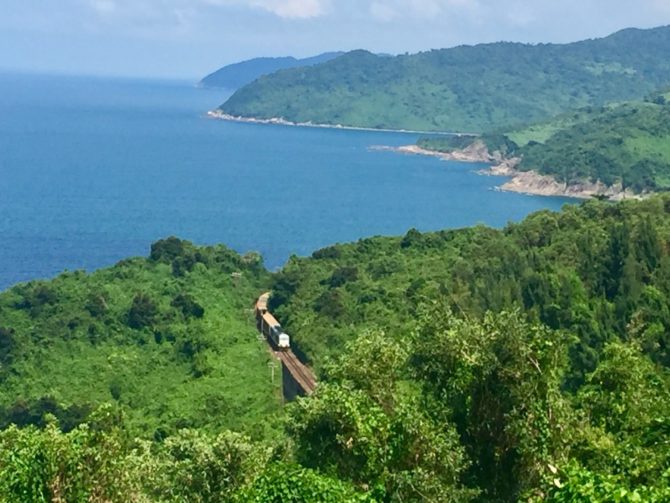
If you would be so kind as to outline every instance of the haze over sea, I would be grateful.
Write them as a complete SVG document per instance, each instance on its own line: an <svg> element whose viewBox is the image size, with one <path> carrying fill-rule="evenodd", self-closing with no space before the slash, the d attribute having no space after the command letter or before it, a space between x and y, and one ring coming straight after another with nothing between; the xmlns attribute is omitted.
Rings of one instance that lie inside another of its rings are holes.
<svg viewBox="0 0 670 503"><path fill-rule="evenodd" d="M379 234L400 235L413 227L426 231L483 223L499 227L542 208L558 209L566 200L492 191L503 179L475 174L481 166L369 150L370 145L401 145L415 142L418 135L257 125L215 121L204 115L226 99L226 92L197 89L189 83L0 74L0 290L22 281L51 277L65 270L101 268L130 256L147 255L151 243L172 234L202 244L223 243L241 252L260 251L269 269L281 266L291 254L305 255L327 245Z"/></svg>

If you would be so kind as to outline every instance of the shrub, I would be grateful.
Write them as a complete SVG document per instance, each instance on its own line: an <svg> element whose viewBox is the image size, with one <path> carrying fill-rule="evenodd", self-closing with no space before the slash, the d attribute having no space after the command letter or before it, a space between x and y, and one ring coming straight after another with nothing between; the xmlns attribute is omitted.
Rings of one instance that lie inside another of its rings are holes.
<svg viewBox="0 0 670 503"><path fill-rule="evenodd" d="M153 326L156 317L158 313L158 309L155 303L147 294L139 293L134 297L133 302L128 314L128 326L135 329L140 329Z"/></svg>

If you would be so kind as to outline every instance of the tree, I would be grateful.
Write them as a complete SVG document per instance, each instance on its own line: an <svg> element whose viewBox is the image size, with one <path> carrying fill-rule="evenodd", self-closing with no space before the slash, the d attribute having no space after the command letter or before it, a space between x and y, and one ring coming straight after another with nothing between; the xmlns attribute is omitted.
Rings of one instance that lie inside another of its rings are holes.
<svg viewBox="0 0 670 503"><path fill-rule="evenodd" d="M0 500L21 503L31 503L59 501L78 502L118 502L137 501L137 487L125 459L128 450L126 437L118 422L117 414L110 408L104 407L96 412L90 425L84 424L68 433L61 433L53 417L43 430L32 427L22 429L12 426L0 433Z"/></svg>
<svg viewBox="0 0 670 503"><path fill-rule="evenodd" d="M202 318L205 312L204 308L194 299L194 297L187 293L180 293L175 297L171 303L171 306L181 311L185 318Z"/></svg>
<svg viewBox="0 0 670 503"><path fill-rule="evenodd" d="M128 326L135 329L140 329L152 327L158 312L158 308L155 302L147 294L141 293L137 293L134 298L130 309L128 313Z"/></svg>
<svg viewBox="0 0 670 503"><path fill-rule="evenodd" d="M380 331L366 332L348 344L341 356L326 368L328 384L322 383L314 396L308 400L300 400L291 408L287 429L294 442L296 458L302 465L356 484L384 495L384 501L467 501L474 493L461 486L460 476L466 465L453 425L435 420L423 410L418 397L404 389L401 383L406 376L407 351L401 344L394 342Z"/></svg>
<svg viewBox="0 0 670 503"><path fill-rule="evenodd" d="M263 445L254 443L248 438L242 435L230 432L225 432L213 437L194 430L183 430L159 444L142 443L133 458L134 469L138 475L144 492L157 501L187 501L197 503L220 502L232 501L237 493L258 476L269 461L271 449Z"/></svg>
<svg viewBox="0 0 670 503"><path fill-rule="evenodd" d="M547 465L565 459L567 440L562 432L570 425L571 416L568 404L561 392L561 385L567 364L567 341L557 333L538 325L529 324L518 311L488 314L480 321L459 319L438 302L425 306L414 340L414 353L411 360L417 376L437 403L443 403L445 414L453 420L473 462L471 474L477 486L483 488L488 499L515 500L540 488L548 476Z"/></svg>

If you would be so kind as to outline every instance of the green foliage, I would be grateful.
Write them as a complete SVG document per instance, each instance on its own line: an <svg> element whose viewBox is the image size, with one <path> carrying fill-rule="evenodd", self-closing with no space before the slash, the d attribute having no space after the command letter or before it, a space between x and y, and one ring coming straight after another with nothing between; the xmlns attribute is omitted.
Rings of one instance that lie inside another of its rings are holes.
<svg viewBox="0 0 670 503"><path fill-rule="evenodd" d="M349 485L335 479L321 475L317 472L294 465L275 463L268 466L264 473L254 481L252 485L238 495L236 501L243 503L347 503L375 501L364 494L359 494Z"/></svg>
<svg viewBox="0 0 670 503"><path fill-rule="evenodd" d="M639 203L629 202L616 205L594 201L580 206L568 206L560 213L540 212L501 231L480 227L464 230L422 234L412 229L404 238L374 238L336 247L338 253L325 258L295 259L276 275L272 299L273 309L293 339L292 343L321 368L325 358L339 353L363 329L380 329L396 341L412 331L418 307L424 299L444 298L454 312L480 316L486 312L521 307L529 317L554 329L569 330L577 339L570 346L570 384L578 385L585 373L594 370L604 344L613 338L637 337L652 360L667 364L670 324L668 305L670 266L667 243L670 239L670 222L667 197L659 197ZM357 267L357 277L336 286L331 283L332 274L349 267Z"/></svg>
<svg viewBox="0 0 670 503"><path fill-rule="evenodd" d="M239 491L261 474L263 468L269 461L271 452L269 448L252 442L249 438L229 432L225 432L213 437L191 430L184 430L160 444L151 444L145 441L133 453L131 470L140 475L140 483L144 493L150 496L152 501L187 501L199 503L233 501Z"/></svg>
<svg viewBox="0 0 670 503"><path fill-rule="evenodd" d="M564 127L556 126L552 134L538 141L530 141L515 153L523 158L519 169L526 170L536 170L543 174L553 175L560 181L571 184L583 181L600 181L606 185L619 184L636 192L665 189L670 187L670 107L664 104L636 102L585 111L577 121Z"/></svg>
<svg viewBox="0 0 670 503"><path fill-rule="evenodd" d="M62 434L52 417L44 429L39 430L34 427L23 429L12 426L0 433L0 500L15 503L31 503L59 501L77 502L134 501L136 490L133 480L123 463L127 439L122 431L117 425L118 421L113 410L104 407L95 414L90 425L82 425L66 434Z"/></svg>
<svg viewBox="0 0 670 503"><path fill-rule="evenodd" d="M411 230L403 237L363 239L356 243L329 247L303 259L295 257L275 276L271 307L289 331L296 351L314 360L321 380L315 393L288 406L283 423L277 420L277 390L268 383L268 351L255 335L249 302L270 285L256 255L241 257L223 247L199 248L172 238L153 245L151 259L132 259L93 274L68 273L52 281L21 284L0 296L0 501L181 502L327 502L600 501L605 502L668 501L670 480L670 199L667 195L614 205L595 200L557 212L541 211L500 231L482 227L433 233Z"/></svg>
<svg viewBox="0 0 670 503"><path fill-rule="evenodd" d="M381 332L367 332L348 344L343 354L327 368L328 384L321 384L315 397L301 401L292 407L287 430L294 441L296 458L301 464L351 482L367 490L369 496L385 501L467 501L477 493L464 487L460 484L460 475L467 466L453 426L434 419L422 405L418 393L405 379L409 376L407 347L392 341Z"/></svg>
<svg viewBox="0 0 670 503"><path fill-rule="evenodd" d="M611 472L625 482L632 482L636 486L670 486L670 374L660 370L633 345L616 342L606 346L600 363L595 371L587 377L586 385L575 396L575 402L584 419L584 426L576 436L575 443L582 465L598 473Z"/></svg>
<svg viewBox="0 0 670 503"><path fill-rule="evenodd" d="M560 181L570 185L599 181L608 186L618 185L638 193L670 189L670 106L658 100L643 102L632 102L600 107L588 107L556 117L548 121L501 133L488 133L478 137L422 137L417 142L418 146L433 151L446 152L473 147L486 146L491 153L497 153L503 157L521 157L520 170L533 170L542 174L551 175Z"/></svg>
<svg viewBox="0 0 670 503"><path fill-rule="evenodd" d="M158 308L156 304L148 295L140 293L135 296L128 314L128 326L135 329L151 328L158 313Z"/></svg>
<svg viewBox="0 0 670 503"><path fill-rule="evenodd" d="M660 487L650 487L638 485L632 488L618 477L614 476L591 472L572 462L564 471L557 472L546 501L559 503L661 503L670 500L670 486Z"/></svg>
<svg viewBox="0 0 670 503"><path fill-rule="evenodd" d="M138 436L162 438L183 428L196 428L211 432L226 428L248 432L255 437L274 436L280 403L277 385L272 385L267 364L270 357L265 345L258 341L248 304L267 286L269 276L256 256L243 257L222 246L200 248L172 237L153 244L150 259L131 259L89 275L79 272L67 273L49 282L34 282L16 286L0 295L0 424L44 425L44 414L54 414L67 432L86 419L88 412L109 401L127 409L129 429Z"/></svg>
<svg viewBox="0 0 670 503"><path fill-rule="evenodd" d="M194 317L195 318L202 318L205 312L204 308L189 294L179 293L171 303L171 306L179 309L186 318Z"/></svg>
<svg viewBox="0 0 670 503"><path fill-rule="evenodd" d="M516 500L523 494L542 485L548 463L554 463L565 456L568 440L563 433L570 425L568 408L560 389L567 362L567 339L542 327L527 324L518 313L487 314L481 323L456 319L450 311L431 303L421 316L422 322L417 332L413 361L418 376L435 398L441 402L456 425L474 464L472 474L477 486L484 489L489 499L505 501Z"/></svg>
<svg viewBox="0 0 670 503"><path fill-rule="evenodd" d="M438 131L478 132L533 123L579 107L604 105L609 102L642 98L670 81L670 68L666 56L670 47L670 28L663 27L650 30L625 30L604 38L563 45L545 44L533 45L501 43L466 46L393 57L376 56L366 51L353 51L333 60L313 67L284 70L262 77L237 91L220 109L233 115L266 119L280 117L291 121L367 127Z"/></svg>
<svg viewBox="0 0 670 503"><path fill-rule="evenodd" d="M564 208L560 213L540 212L499 232L485 227L425 234L412 230L400 238L373 238L331 248L308 259L294 259L275 278L282 295L274 299L276 313L292 336L292 344L311 357L328 384L292 412L289 432L295 443L297 460L306 466L358 484L382 487L386 498L396 493L411 502L417 493L399 493L401 474L427 470L426 487L414 480L409 484L427 491L440 476L420 462L405 471L395 466L397 425L420 425L420 444L443 445L432 436L458 437L451 450L462 449L462 460L451 464L452 494L465 487L481 492L482 501L540 500L555 492L553 467L576 463L603 480L617 480L616 488L656 492L668 484L669 452L668 348L670 291L670 203L666 195L640 202L608 203L594 201ZM331 282L335 273L355 266L358 274L344 282ZM616 490L603 485L603 501L616 500ZM325 299L337 299L337 313L327 308ZM414 438L404 430L401 438Z"/></svg>
<svg viewBox="0 0 670 503"><path fill-rule="evenodd" d="M429 150L441 152L450 152L454 150L461 150L471 146L477 137L476 136L462 135L451 135L443 136L428 136L420 137L417 141L417 145L422 148Z"/></svg>

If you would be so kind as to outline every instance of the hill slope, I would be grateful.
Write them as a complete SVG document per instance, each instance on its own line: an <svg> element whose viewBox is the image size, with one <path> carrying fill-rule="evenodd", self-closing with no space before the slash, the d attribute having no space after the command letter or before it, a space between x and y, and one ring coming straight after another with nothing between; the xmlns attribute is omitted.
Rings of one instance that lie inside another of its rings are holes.
<svg viewBox="0 0 670 503"><path fill-rule="evenodd" d="M457 312L477 317L488 310L496 312L516 306L522 306L531 316L555 329L566 329L581 338L573 350L575 369L590 370L601 344L617 336L623 339L630 336L634 319L636 335L656 360L670 367L670 314L665 307L670 300L670 254L666 244L670 241L670 197L658 197L645 202L615 205L593 201L581 206L568 205L559 213L539 212L501 231L483 227L423 234L413 230L402 238L374 237L353 244L337 245L315 252L311 258L292 259L275 278L271 307L293 337L292 343L319 364L342 348L346 342L366 328L384 329L392 337L407 337L417 316L417 308L423 301L444 298ZM645 333L655 322L660 325Z"/></svg>
<svg viewBox="0 0 670 503"><path fill-rule="evenodd" d="M282 69L310 66L322 63L335 58L343 54L342 52L330 52L311 57L302 59L297 59L293 57L279 57L275 58L267 57L256 58L225 66L203 78L199 85L206 87L218 87L230 89L237 89L255 80L263 75L267 75Z"/></svg>
<svg viewBox="0 0 670 503"><path fill-rule="evenodd" d="M485 134L478 140L474 137L436 138L421 138L417 144L426 149L446 152L462 149L476 141L483 141L491 152L499 151L508 157L519 157L521 160L516 169L523 171L534 171L544 175L550 175L560 182L569 186L599 182L609 187L620 185L637 193L670 189L670 93L657 93L646 101L629 102L597 108L589 107L559 116L549 121L499 134Z"/></svg>
<svg viewBox="0 0 670 503"><path fill-rule="evenodd" d="M621 183L637 192L653 190L667 190L670 186L670 106L651 103L630 103L587 113L586 121L576 123L558 131L542 142L531 141L519 148L523 158L519 168L523 170L536 170L543 174L549 174L568 184L587 179L594 181L599 180L607 185Z"/></svg>
<svg viewBox="0 0 670 503"><path fill-rule="evenodd" d="M41 421L44 412L54 413L65 427L74 425L100 404L113 402L127 409L129 424L136 434L162 436L185 426L214 432L223 427L262 434L265 424L279 408L279 397L269 378L267 347L257 340L249 304L268 277L261 264L254 259L246 260L225 247L199 248L173 238L153 244L151 257L126 260L113 267L89 275L79 272L67 273L49 282L33 282L17 286L0 294L0 423L28 424Z"/></svg>
<svg viewBox="0 0 670 503"><path fill-rule="evenodd" d="M501 231L483 227L423 234L413 230L399 238L373 238L319 250L310 258L294 258L276 277L272 301L283 322L292 328L296 341L324 370L316 393L289 405L274 438L258 441L217 429L253 419L252 413L267 411L267 381L257 371L266 364L251 329L247 299L269 279L255 256L240 257L223 247L197 248L173 238L153 245L150 259L132 259L90 276L72 272L52 282L21 285L0 296L0 386L3 404L30 389L39 397L44 389L59 393L62 404L108 396L130 409L132 424L154 425L154 440L132 439L114 407L103 406L78 427L70 429L80 409L58 410L65 433L39 412L50 412L50 400L38 401L34 426L23 427L30 411L19 404L2 413L25 421L0 429L0 501L311 502L443 501L452 503L506 501L670 501L670 249L670 196L614 204L597 201L567 206L559 213L541 211Z"/></svg>
<svg viewBox="0 0 670 503"><path fill-rule="evenodd" d="M264 77L238 90L220 109L230 115L265 119L281 117L289 121L380 128L476 132L544 120L567 110L590 105L602 105L611 101L639 98L670 82L670 62L666 56L670 50L670 26L647 30L627 29L605 38L562 45L547 44L535 45L500 43L466 46L395 57L379 57L365 51L354 51L329 62L314 67L286 70Z"/></svg>

